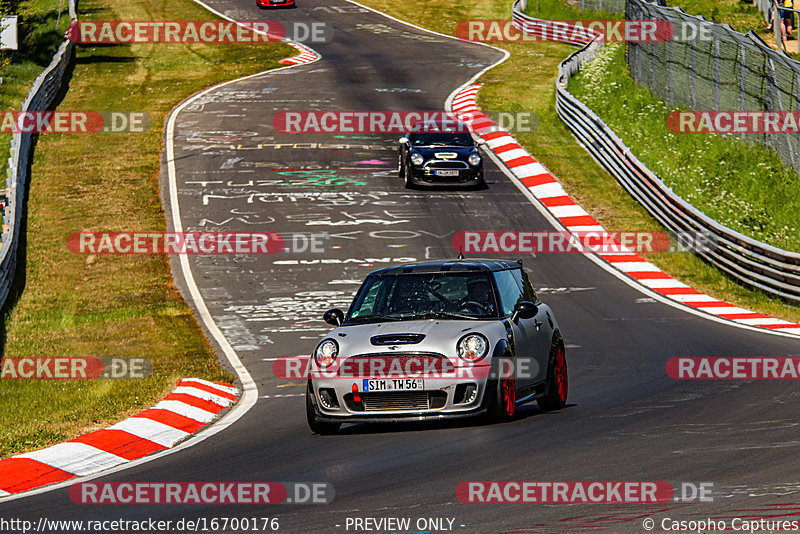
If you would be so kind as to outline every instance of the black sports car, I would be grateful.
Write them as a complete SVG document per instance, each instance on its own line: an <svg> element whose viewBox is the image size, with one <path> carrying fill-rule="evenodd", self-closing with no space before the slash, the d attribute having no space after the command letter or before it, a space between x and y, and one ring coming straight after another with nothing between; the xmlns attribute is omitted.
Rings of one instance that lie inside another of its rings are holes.
<svg viewBox="0 0 800 534"><path fill-rule="evenodd" d="M456 186L484 187L483 159L478 152L478 147L466 129L459 129L455 131L423 131L410 133L399 140L399 176L405 179L405 187L449 185Z"/></svg>

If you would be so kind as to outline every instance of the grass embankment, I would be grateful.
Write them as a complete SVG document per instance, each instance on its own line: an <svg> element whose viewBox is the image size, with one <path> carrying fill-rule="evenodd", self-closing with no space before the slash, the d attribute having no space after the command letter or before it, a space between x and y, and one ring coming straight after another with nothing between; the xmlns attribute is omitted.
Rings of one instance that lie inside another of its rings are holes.
<svg viewBox="0 0 800 534"><path fill-rule="evenodd" d="M0 455L5 456L47 445L108 424L153 404L173 387L178 378L193 376L214 380L233 380L218 364L215 354L174 286L165 256L72 255L66 248L66 236L79 231L165 231L166 225L159 197L158 177L164 120L170 109L194 92L223 81L279 66L278 60L296 53L284 44L220 45L143 44L79 47L69 91L59 108L65 110L119 110L146 111L153 119L148 133L128 134L40 135L36 149L28 202L26 262L18 276L25 274L25 287L5 317L4 357L147 357L153 362L154 374L145 380L67 381L0 380ZM84 20L209 20L215 17L189 0L129 0L81 0L80 11Z"/></svg>
<svg viewBox="0 0 800 534"><path fill-rule="evenodd" d="M736 30L743 33L753 30L770 46L774 48L779 48L774 37L772 28L764 30L769 24L757 8L748 0L723 0L719 1L707 0L673 0L666 3L671 6L678 6L688 13L703 16L709 20L724 24L729 24ZM800 55L798 51L798 33L797 29L798 17L796 13L794 22L792 36L788 41L784 41L785 50L793 59L800 60Z"/></svg>
<svg viewBox="0 0 800 534"><path fill-rule="evenodd" d="M64 33L70 25L69 15L66 9L66 2L57 28L58 12L58 3L50 0L6 0L0 3L0 15L18 15L18 40L19 50L0 50L0 77L3 81L0 85L0 110L19 110L35 79L50 62L54 53L63 40ZM0 133L0 170L3 174L0 178L0 185L5 184L7 163L11 133Z"/></svg>
<svg viewBox="0 0 800 534"><path fill-rule="evenodd" d="M751 29L757 31L766 26L764 18L750 0L667 0L667 6L679 7L689 14L702 16L711 21L730 25L739 32L746 33Z"/></svg>
<svg viewBox="0 0 800 534"><path fill-rule="evenodd" d="M734 137L719 135L673 133L667 126L667 117L673 109L669 108L648 89L635 84L628 72L625 60L625 45L618 43L609 45L570 82L570 90L609 125L643 162L680 196L711 217L741 233L785 249L800 251L800 233L797 228L800 211L800 182L795 171L784 166L776 153L760 144L741 141Z"/></svg>
<svg viewBox="0 0 800 534"><path fill-rule="evenodd" d="M478 97L479 106L489 110L532 110L539 116L538 131L516 136L519 141L557 176L571 196L610 231L664 231L663 227L656 221L605 171L580 147L555 112L554 87L558 64L575 49L566 45L551 43L497 43L498 47L508 50L512 55L505 63L489 71L479 80L485 84ZM676 278L715 297L748 308L793 321L800 321L800 308L760 292L742 287L715 268L689 253L649 255L648 259ZM371 6L397 17L446 34L454 34L457 22L468 19L510 19L512 1L474 0L443 4L394 2L390 0L360 0ZM540 0L536 12L536 2L528 1L528 14L538 17L565 20L608 18L608 14L582 13L559 0ZM668 147L662 139L660 145L666 153Z"/></svg>

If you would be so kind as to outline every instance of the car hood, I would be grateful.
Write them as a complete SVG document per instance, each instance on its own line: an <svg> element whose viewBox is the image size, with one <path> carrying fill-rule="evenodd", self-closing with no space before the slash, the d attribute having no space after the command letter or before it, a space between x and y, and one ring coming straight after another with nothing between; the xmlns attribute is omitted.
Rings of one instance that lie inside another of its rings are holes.
<svg viewBox="0 0 800 534"><path fill-rule="evenodd" d="M420 153L425 159L432 159L436 158L436 153L445 152L455 153L459 159L465 160L472 152L476 151L476 147L452 146L440 146L430 147L414 146L413 150Z"/></svg>
<svg viewBox="0 0 800 534"><path fill-rule="evenodd" d="M458 340L469 332L478 332L484 334L489 340L491 350L499 338L505 338L505 329L498 319L484 320L463 320L430 319L426 320L401 321L337 327L327 337L337 340L340 347L340 357L349 357L362 354L424 352L438 353L447 356L455 356L455 347ZM371 339L376 336L392 335L390 334L421 334L425 336L420 342L408 344L397 342L386 345L373 345Z"/></svg>

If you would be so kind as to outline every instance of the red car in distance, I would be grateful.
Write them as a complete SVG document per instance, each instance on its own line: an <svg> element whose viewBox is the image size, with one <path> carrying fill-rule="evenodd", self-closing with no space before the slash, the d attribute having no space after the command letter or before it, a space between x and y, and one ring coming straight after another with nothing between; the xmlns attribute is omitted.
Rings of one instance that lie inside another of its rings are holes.
<svg viewBox="0 0 800 534"><path fill-rule="evenodd" d="M256 4L259 8L282 7L295 7L295 0L256 0Z"/></svg>

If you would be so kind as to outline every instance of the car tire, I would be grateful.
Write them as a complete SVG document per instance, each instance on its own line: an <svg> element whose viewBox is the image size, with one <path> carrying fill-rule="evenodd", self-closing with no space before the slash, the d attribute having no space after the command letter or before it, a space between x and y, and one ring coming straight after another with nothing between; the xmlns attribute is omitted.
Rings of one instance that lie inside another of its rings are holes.
<svg viewBox="0 0 800 534"><path fill-rule="evenodd" d="M567 365L563 343L557 343L551 351L548 373L547 394L536 401L542 410L547 411L559 410L565 407L568 393L568 378Z"/></svg>
<svg viewBox="0 0 800 534"><path fill-rule="evenodd" d="M415 185L411 177L411 172L409 167L405 165L405 172L403 173L404 183L406 189L414 189Z"/></svg>
<svg viewBox="0 0 800 534"><path fill-rule="evenodd" d="M495 380L489 380L486 393L487 397L487 414L489 421L495 423L512 420L516 412L516 383L513 371L510 376L506 377L500 376ZM498 369L502 369L506 366L499 366Z"/></svg>
<svg viewBox="0 0 800 534"><path fill-rule="evenodd" d="M481 171L478 181L475 187L476 190L482 190L487 188L486 182L485 181L483 172Z"/></svg>
<svg viewBox="0 0 800 534"><path fill-rule="evenodd" d="M316 412L312 398L313 392L310 380L306 392L306 412L308 425L312 432L321 435L329 435L337 433L341 426L341 423L329 423L317 421Z"/></svg>

